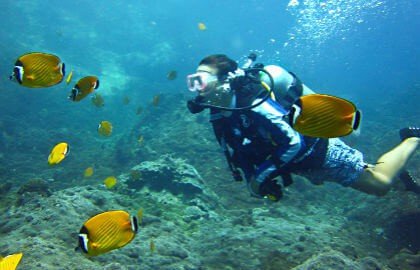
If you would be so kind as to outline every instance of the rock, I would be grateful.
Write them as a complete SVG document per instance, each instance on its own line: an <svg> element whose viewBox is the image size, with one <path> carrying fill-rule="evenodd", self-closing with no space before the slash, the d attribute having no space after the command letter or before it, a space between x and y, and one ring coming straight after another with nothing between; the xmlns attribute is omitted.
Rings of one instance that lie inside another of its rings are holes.
<svg viewBox="0 0 420 270"><path fill-rule="evenodd" d="M129 189L140 189L146 186L155 191L159 191L166 190L176 195L180 194L191 199L195 197L198 194L203 194L204 186L203 180L194 167L186 163L184 160L167 155L163 155L158 160L152 161L145 161L131 169L129 177L126 177L125 181Z"/></svg>
<svg viewBox="0 0 420 270"><path fill-rule="evenodd" d="M292 269L295 270L341 270L339 269L346 270L363 270L363 268L357 263L348 258L343 254L337 251L331 251L323 253L314 256L306 261L302 264Z"/></svg>
<svg viewBox="0 0 420 270"><path fill-rule="evenodd" d="M49 186L47 182L43 180L39 179L31 179L22 185L17 192L20 195L26 193L37 193L41 195L42 196L49 196L51 195L51 191L49 190Z"/></svg>
<svg viewBox="0 0 420 270"><path fill-rule="evenodd" d="M202 218L206 218L208 217L208 213L204 211L200 208L196 206L190 206L185 209L184 217L184 221L188 222L201 219Z"/></svg>
<svg viewBox="0 0 420 270"><path fill-rule="evenodd" d="M420 269L420 253L415 254L409 250L407 249L403 249L391 259L389 264L392 269L398 269L411 270Z"/></svg>
<svg viewBox="0 0 420 270"><path fill-rule="evenodd" d="M166 243L166 245L162 245L158 250L159 254L164 256L173 257L177 258L182 260L187 258L189 255L188 256L188 251L183 248L180 246L175 245L171 243Z"/></svg>
<svg viewBox="0 0 420 270"><path fill-rule="evenodd" d="M25 204L35 198L39 197L39 195L45 197L51 196L52 192L50 191L48 183L46 181L39 179L32 179L23 184L18 190L17 193L19 195L16 201L17 205L21 205Z"/></svg>
<svg viewBox="0 0 420 270"><path fill-rule="evenodd" d="M126 270L127 268L119 263L115 262L109 264L104 267L104 270Z"/></svg>
<svg viewBox="0 0 420 270"><path fill-rule="evenodd" d="M0 195L6 194L12 187L12 183L10 182L6 182L1 184L0 185Z"/></svg>
<svg viewBox="0 0 420 270"><path fill-rule="evenodd" d="M374 258L372 257L364 257L358 261L360 265L361 265L363 270L381 270L390 269L383 266L383 265Z"/></svg>

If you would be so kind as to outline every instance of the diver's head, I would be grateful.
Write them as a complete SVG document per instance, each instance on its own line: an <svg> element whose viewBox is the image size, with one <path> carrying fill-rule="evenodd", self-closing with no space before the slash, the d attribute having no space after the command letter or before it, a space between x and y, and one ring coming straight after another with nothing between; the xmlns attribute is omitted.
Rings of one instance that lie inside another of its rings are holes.
<svg viewBox="0 0 420 270"><path fill-rule="evenodd" d="M222 54L217 54L208 56L201 60L195 74L187 75L187 82L189 90L197 93L202 99L205 104L220 106L229 107L231 103L233 94L230 88L229 81L227 80L229 72L233 72L238 68L238 64L233 60Z"/></svg>

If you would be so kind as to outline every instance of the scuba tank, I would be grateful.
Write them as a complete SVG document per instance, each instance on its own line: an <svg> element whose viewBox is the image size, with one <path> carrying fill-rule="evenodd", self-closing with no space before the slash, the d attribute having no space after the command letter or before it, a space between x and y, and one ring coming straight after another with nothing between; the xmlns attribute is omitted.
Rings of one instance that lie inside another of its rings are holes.
<svg viewBox="0 0 420 270"><path fill-rule="evenodd" d="M302 95L313 94L315 93L301 82L297 76L281 67L276 65L268 65L263 67L271 76L274 82L273 94L275 94L270 97L279 103L288 111L291 107ZM269 83L270 79L266 73L260 72L259 76L260 80L266 83Z"/></svg>

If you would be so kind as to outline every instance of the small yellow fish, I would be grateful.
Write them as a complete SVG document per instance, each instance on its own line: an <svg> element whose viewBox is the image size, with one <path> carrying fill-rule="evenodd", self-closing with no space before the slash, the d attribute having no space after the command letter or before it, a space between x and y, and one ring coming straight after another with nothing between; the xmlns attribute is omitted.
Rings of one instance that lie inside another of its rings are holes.
<svg viewBox="0 0 420 270"><path fill-rule="evenodd" d="M201 22L199 23L198 24L198 29L201 31L205 31L207 28L205 24Z"/></svg>
<svg viewBox="0 0 420 270"><path fill-rule="evenodd" d="M71 82L73 75L73 69L69 74L66 79L66 83L67 85Z"/></svg>
<svg viewBox="0 0 420 270"><path fill-rule="evenodd" d="M151 239L150 242L149 246L151 254L152 253L153 254L155 252L156 248L155 243L153 239Z"/></svg>
<svg viewBox="0 0 420 270"><path fill-rule="evenodd" d="M15 270L17 267L23 255L23 253L18 253L10 255L3 257L0 256L0 270Z"/></svg>
<svg viewBox="0 0 420 270"><path fill-rule="evenodd" d="M54 146L54 147L51 151L49 156L48 157L48 161L49 165L54 165L59 163L66 157L69 152L69 147L67 143L63 142L61 142Z"/></svg>
<svg viewBox="0 0 420 270"><path fill-rule="evenodd" d="M159 105L160 101L160 94L158 94L154 96L152 102L153 106L155 106L155 107Z"/></svg>
<svg viewBox="0 0 420 270"><path fill-rule="evenodd" d="M92 176L94 171L93 172L93 167L89 167L85 169L84 173L84 177L88 178Z"/></svg>
<svg viewBox="0 0 420 270"><path fill-rule="evenodd" d="M92 98L91 100L93 105L97 107L99 107L99 108L104 106L104 101L103 97L99 94L95 94Z"/></svg>
<svg viewBox="0 0 420 270"><path fill-rule="evenodd" d="M142 145L144 142L144 137L145 136L141 135L139 136L137 141L139 145Z"/></svg>
<svg viewBox="0 0 420 270"><path fill-rule="evenodd" d="M84 223L79 232L79 240L77 249L79 249L88 256L96 256L124 246L131 242L134 238L138 230L138 224L135 216L130 216L130 214L122 210L115 210L101 213L92 217Z"/></svg>
<svg viewBox="0 0 420 270"><path fill-rule="evenodd" d="M107 177L104 181L104 184L107 189L111 189L113 187L117 184L117 181L116 177L112 176Z"/></svg>
<svg viewBox="0 0 420 270"><path fill-rule="evenodd" d="M143 208L140 208L137 213L137 218L139 226L142 222L143 214Z"/></svg>
<svg viewBox="0 0 420 270"><path fill-rule="evenodd" d="M69 96L68 98L73 101L77 102L83 99L89 94L95 91L99 86L99 79L95 76L86 76L78 81L71 91Z"/></svg>
<svg viewBox="0 0 420 270"><path fill-rule="evenodd" d="M65 64L61 62L60 58L54 55L45 53L35 52L33 53L28 53L21 56L16 60L12 75L8 78L11 80L16 80L20 85L31 88L36 88L49 87L60 83L65 75Z"/></svg>
<svg viewBox="0 0 420 270"><path fill-rule="evenodd" d="M130 98L127 96L126 95L123 99L123 103L124 105L128 105L130 102Z"/></svg>
<svg viewBox="0 0 420 270"><path fill-rule="evenodd" d="M171 70L173 71L169 71L167 74L167 79L169 80L173 80L177 78L177 71L175 70Z"/></svg>
<svg viewBox="0 0 420 270"><path fill-rule="evenodd" d="M143 107L141 106L139 106L136 111L136 114L139 115L143 112Z"/></svg>
<svg viewBox="0 0 420 270"><path fill-rule="evenodd" d="M113 127L111 123L108 121L101 121L98 127L98 132L100 135L108 137L109 136L112 134Z"/></svg>

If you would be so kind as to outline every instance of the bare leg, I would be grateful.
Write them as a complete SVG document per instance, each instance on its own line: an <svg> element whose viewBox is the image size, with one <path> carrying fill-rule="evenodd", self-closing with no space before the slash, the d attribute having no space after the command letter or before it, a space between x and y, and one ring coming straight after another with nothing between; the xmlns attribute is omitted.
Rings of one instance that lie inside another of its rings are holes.
<svg viewBox="0 0 420 270"><path fill-rule="evenodd" d="M389 190L395 177L405 165L418 146L420 142L419 138L412 137L405 140L393 149L380 157L374 167L365 169L365 170L358 180L352 186L352 188L371 194L382 196L386 194Z"/></svg>

